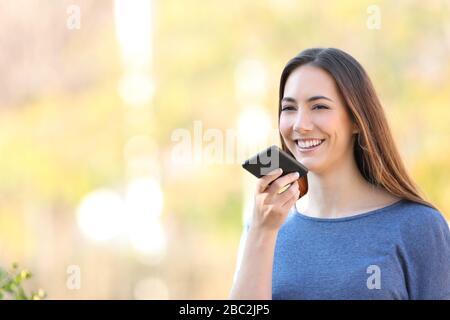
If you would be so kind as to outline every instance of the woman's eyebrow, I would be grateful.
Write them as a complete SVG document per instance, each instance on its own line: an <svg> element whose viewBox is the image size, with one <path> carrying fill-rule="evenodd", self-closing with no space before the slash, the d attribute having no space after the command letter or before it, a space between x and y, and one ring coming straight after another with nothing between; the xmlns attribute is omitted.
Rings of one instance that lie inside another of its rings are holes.
<svg viewBox="0 0 450 320"><path fill-rule="evenodd" d="M317 96L313 96L307 99L307 102L310 102L316 100L323 99L333 102L333 100L325 96L319 95Z"/></svg>
<svg viewBox="0 0 450 320"><path fill-rule="evenodd" d="M329 101L333 102L333 100L325 96L321 95L316 95L318 96L313 96L307 99L306 102L309 102L321 99L329 100ZM297 102L294 98L290 97L283 97L282 102L284 101L287 102L291 102L297 104Z"/></svg>
<svg viewBox="0 0 450 320"><path fill-rule="evenodd" d="M283 97L282 100L282 102L291 102L297 104L297 101L294 99L290 97Z"/></svg>

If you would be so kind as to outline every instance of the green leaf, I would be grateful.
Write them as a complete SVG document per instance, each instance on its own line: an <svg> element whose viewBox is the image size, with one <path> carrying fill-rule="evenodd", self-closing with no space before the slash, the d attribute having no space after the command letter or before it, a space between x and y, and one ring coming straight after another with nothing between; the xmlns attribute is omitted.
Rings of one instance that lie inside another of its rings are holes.
<svg viewBox="0 0 450 320"><path fill-rule="evenodd" d="M7 296L10 296L10 298L18 300L40 300L46 298L46 293L41 288L36 292L32 292L29 297L22 286L23 281L32 278L32 273L26 269L19 271L19 266L17 263L13 263L11 272L8 272L1 268L0 269L0 300Z"/></svg>

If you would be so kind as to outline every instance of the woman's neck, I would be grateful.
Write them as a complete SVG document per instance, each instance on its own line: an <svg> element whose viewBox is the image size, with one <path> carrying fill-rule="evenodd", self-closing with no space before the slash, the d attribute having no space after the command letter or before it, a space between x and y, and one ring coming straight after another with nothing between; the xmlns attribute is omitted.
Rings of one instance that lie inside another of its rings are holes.
<svg viewBox="0 0 450 320"><path fill-rule="evenodd" d="M305 215L322 218L336 218L349 216L383 207L399 200L383 189L373 185L364 179L359 170L353 157L352 156L339 164L335 164L332 168L324 172L318 173L308 172L308 193L297 202L297 209Z"/></svg>

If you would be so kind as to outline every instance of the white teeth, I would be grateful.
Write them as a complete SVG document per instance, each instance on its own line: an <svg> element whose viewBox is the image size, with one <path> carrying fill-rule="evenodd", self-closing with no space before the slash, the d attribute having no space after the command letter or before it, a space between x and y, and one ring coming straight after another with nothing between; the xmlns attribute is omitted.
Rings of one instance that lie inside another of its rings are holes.
<svg viewBox="0 0 450 320"><path fill-rule="evenodd" d="M297 144L298 144L300 148L311 148L316 146L322 143L322 140L316 139L313 139L309 140L297 140Z"/></svg>

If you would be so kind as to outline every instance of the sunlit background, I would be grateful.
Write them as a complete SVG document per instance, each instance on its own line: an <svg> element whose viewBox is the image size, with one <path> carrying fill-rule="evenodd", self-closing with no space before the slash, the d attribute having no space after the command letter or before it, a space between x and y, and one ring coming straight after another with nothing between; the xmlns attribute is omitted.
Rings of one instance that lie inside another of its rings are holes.
<svg viewBox="0 0 450 320"><path fill-rule="evenodd" d="M335 46L349 52L364 65L372 79L383 103L396 140L409 170L428 198L450 219L450 63L450 1L313 1L279 0L230 1L169 0L96 1L6 0L0 4L0 266L7 268L13 261L31 270L34 275L26 285L28 289L44 288L50 299L227 299L233 275L242 223L251 211L254 179L239 166L244 159L277 140L277 98L279 77L286 62L303 49L314 46ZM189 139L188 158L178 153L182 137ZM73 287L73 270L79 270L78 286Z"/></svg>

